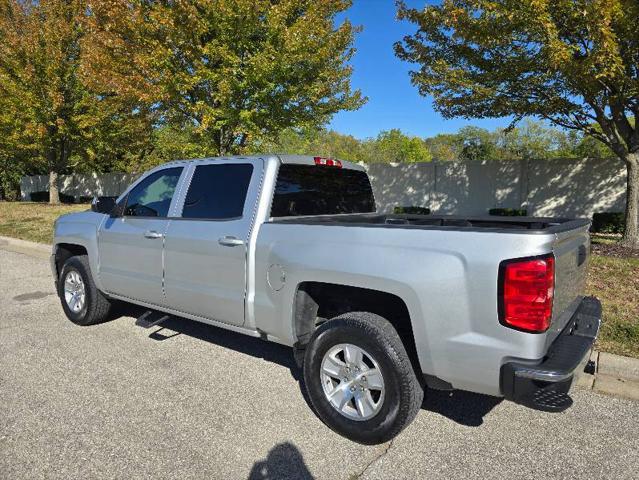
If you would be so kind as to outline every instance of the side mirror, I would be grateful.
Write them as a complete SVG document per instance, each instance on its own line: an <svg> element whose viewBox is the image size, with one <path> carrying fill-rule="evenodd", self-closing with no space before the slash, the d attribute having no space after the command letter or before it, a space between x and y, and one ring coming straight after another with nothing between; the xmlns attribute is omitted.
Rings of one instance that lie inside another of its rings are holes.
<svg viewBox="0 0 639 480"><path fill-rule="evenodd" d="M100 197L95 196L91 204L91 210L94 212L110 215L115 208L116 204L117 197L104 196Z"/></svg>

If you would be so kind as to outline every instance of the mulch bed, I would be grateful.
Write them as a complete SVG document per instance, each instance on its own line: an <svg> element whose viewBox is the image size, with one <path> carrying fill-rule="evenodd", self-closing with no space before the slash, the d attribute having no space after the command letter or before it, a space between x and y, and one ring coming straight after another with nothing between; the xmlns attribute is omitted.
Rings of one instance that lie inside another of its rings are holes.
<svg viewBox="0 0 639 480"><path fill-rule="evenodd" d="M592 246L592 253L599 255L620 258L639 258L639 250L635 250L624 247L618 244L612 244L598 243L595 241L593 241Z"/></svg>

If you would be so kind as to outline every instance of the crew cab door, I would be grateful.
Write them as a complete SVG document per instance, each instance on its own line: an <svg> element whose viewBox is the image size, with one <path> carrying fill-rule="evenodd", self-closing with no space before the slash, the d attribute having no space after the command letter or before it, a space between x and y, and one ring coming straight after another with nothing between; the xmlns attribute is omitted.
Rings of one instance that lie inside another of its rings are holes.
<svg viewBox="0 0 639 480"><path fill-rule="evenodd" d="M167 230L165 242L165 286L167 307L194 315L235 325L242 325L244 321L244 306L246 290L246 275L247 247L263 171L263 161L259 159L214 160L207 163L197 163L190 171L191 178L181 211L176 218L172 218Z"/></svg>
<svg viewBox="0 0 639 480"><path fill-rule="evenodd" d="M107 292L148 303L159 305L163 304L162 278L163 274L163 247L164 237L169 222L168 218L176 189L184 167L172 167L153 171L137 183L121 201L117 208L122 215L108 218L102 225L98 235L99 263L99 273L102 284Z"/></svg>

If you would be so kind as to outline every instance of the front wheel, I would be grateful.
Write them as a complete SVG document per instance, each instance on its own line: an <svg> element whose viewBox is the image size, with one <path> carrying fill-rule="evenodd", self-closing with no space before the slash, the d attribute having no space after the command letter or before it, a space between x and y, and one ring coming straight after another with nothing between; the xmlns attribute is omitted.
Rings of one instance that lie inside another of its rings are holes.
<svg viewBox="0 0 639 480"><path fill-rule="evenodd" d="M73 323L84 326L100 323L106 320L111 308L111 303L97 288L93 281L87 255L70 257L63 265L58 282L58 292L65 314Z"/></svg>
<svg viewBox="0 0 639 480"><path fill-rule="evenodd" d="M391 439L403 430L414 418L422 404L424 392L418 380L406 350L395 328L384 318L368 312L352 312L335 318L321 325L314 333L306 349L304 365L304 378L311 402L321 420L338 433L355 441L366 444L382 443Z"/></svg>

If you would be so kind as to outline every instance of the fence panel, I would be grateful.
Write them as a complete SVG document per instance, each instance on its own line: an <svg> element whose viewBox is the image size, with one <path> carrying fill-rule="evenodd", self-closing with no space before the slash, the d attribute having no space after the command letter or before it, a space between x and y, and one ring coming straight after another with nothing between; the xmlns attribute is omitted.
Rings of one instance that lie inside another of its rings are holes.
<svg viewBox="0 0 639 480"><path fill-rule="evenodd" d="M625 190L626 172L622 162L614 159L585 159L581 160L551 160L452 162L431 162L407 164L374 164L366 165L370 177L379 211L390 212L397 206L411 206L426 207L436 214L484 215L492 208L527 208L529 215L542 216L590 217L594 212L623 211L625 206ZM116 196L123 192L139 175L116 173L100 174L84 174L60 175L59 180L60 192L79 198L97 195ZM22 200L29 200L31 192L48 191L48 176L42 175L21 178Z"/></svg>

